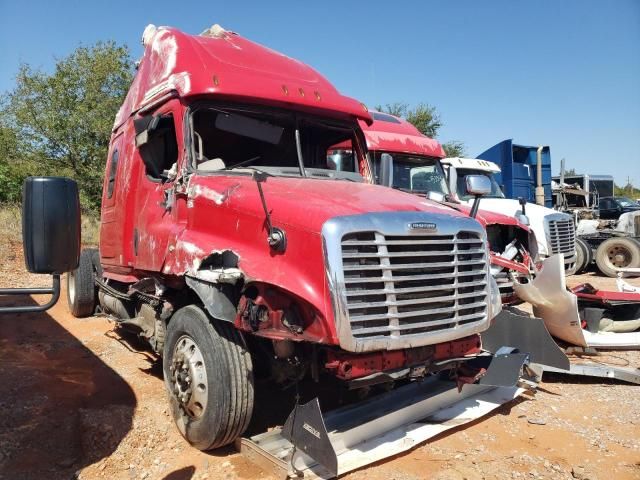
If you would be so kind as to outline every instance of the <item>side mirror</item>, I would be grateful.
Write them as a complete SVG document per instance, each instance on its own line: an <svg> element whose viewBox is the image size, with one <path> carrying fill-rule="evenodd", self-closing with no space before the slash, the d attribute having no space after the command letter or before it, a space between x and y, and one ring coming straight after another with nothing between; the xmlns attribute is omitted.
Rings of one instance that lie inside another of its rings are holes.
<svg viewBox="0 0 640 480"><path fill-rule="evenodd" d="M384 153L381 156L380 164L379 179L379 184L389 187L392 187L393 183L393 158L390 154Z"/></svg>
<svg viewBox="0 0 640 480"><path fill-rule="evenodd" d="M80 251L80 208L77 184L71 179L60 177L28 177L25 181L23 187L22 229L24 256L28 272L43 274L52 274L52 288L0 288L0 296L15 296L39 294L50 294L51 297L47 303L40 305L12 306L0 306L0 314L8 314L45 311L55 305L60 295L60 274L73 270L78 266Z"/></svg>
<svg viewBox="0 0 640 480"><path fill-rule="evenodd" d="M518 197L518 201L521 207L522 215L526 215L526 206L527 202L525 198L523 197Z"/></svg>
<svg viewBox="0 0 640 480"><path fill-rule="evenodd" d="M80 208L77 185L73 180L62 177L30 177L25 180L23 188L23 207L22 212L23 242L25 261L28 271L41 274L60 274L77 268L80 254Z"/></svg>
<svg viewBox="0 0 640 480"><path fill-rule="evenodd" d="M481 175L467 175L465 178L465 184L467 193L473 195L475 198L470 214L470 218L475 218L479 207L480 199L483 195L490 194L492 185L488 177Z"/></svg>
<svg viewBox="0 0 640 480"><path fill-rule="evenodd" d="M491 182L486 176L482 175L466 175L465 178L465 182L467 193L474 196L482 196L491 193Z"/></svg>

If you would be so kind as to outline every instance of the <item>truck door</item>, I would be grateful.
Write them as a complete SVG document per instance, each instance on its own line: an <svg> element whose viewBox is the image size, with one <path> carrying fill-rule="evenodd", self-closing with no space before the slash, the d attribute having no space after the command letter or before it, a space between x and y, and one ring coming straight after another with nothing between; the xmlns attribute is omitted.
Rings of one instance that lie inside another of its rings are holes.
<svg viewBox="0 0 640 480"><path fill-rule="evenodd" d="M177 102L172 102L150 115L135 120L137 149L134 161L138 161L140 170L137 179L136 197L131 244L133 263L136 269L160 272L166 257L170 242L175 236L180 228L177 221L177 210L172 201L172 196L182 143L176 134L181 129L175 123L181 124ZM175 104L175 110L171 108Z"/></svg>
<svg viewBox="0 0 640 480"><path fill-rule="evenodd" d="M122 233L121 217L123 213L117 206L127 203L123 197L125 193L121 191L118 172L122 170L122 162L126 157L123 147L123 135L122 130L112 141L108 155L103 188L100 231L100 250L102 263L114 265L121 263Z"/></svg>

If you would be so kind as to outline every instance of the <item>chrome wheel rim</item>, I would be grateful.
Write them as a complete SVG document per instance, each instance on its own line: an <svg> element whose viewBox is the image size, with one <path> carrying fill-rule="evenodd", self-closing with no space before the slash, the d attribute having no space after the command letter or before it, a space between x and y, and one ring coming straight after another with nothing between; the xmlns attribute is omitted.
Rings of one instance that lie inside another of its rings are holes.
<svg viewBox="0 0 640 480"><path fill-rule="evenodd" d="M182 414L192 419L198 419L203 415L207 407L208 389L207 374L202 353L193 339L186 334L178 339L174 348L170 368L170 383L171 393L177 402Z"/></svg>
<svg viewBox="0 0 640 480"><path fill-rule="evenodd" d="M67 284L69 299L71 304L75 304L75 298L76 294L75 289L75 275L73 271L68 273L68 280Z"/></svg>

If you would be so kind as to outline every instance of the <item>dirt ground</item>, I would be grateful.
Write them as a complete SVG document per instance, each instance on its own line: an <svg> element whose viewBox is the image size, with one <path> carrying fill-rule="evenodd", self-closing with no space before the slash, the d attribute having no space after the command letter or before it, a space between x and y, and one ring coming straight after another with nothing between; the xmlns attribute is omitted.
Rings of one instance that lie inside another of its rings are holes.
<svg viewBox="0 0 640 480"><path fill-rule="evenodd" d="M133 336L122 333L104 318L74 319L67 311L64 291L62 301L48 313L0 317L0 479L161 479L168 480L211 479L268 479L268 474L251 464L232 448L203 453L190 447L181 437L168 414L165 401L161 365ZM589 380L551 374L545 378L534 398L521 398L475 423L456 429L407 453L344 476L347 480L484 479L640 479L640 387L604 380ZM21 257L17 248L0 268L1 287L46 284L46 279L24 274ZM640 368L640 352L613 352L597 360ZM587 281L601 287L614 288L614 280L590 275L570 278L571 285ZM279 407L263 397L256 406L264 416ZM640 286L640 278L629 282Z"/></svg>

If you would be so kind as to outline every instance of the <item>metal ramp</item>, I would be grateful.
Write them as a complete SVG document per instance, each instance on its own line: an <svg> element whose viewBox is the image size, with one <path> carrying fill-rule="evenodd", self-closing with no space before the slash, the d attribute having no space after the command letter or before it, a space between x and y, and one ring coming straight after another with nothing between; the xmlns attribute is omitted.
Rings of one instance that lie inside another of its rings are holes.
<svg viewBox="0 0 640 480"><path fill-rule="evenodd" d="M411 449L423 442L448 430L481 418L502 405L511 401L526 390L519 387L498 387L476 384L465 384L460 392L455 382L430 377L421 382L412 383L351 406L342 407L324 415L325 430L300 417L303 435L312 435L318 441L329 441L337 459L335 471L316 461L323 453L313 452L313 458L302 451L297 440L297 449L285 436L287 426L251 437L241 439L239 447L243 454L277 478L329 479Z"/></svg>

